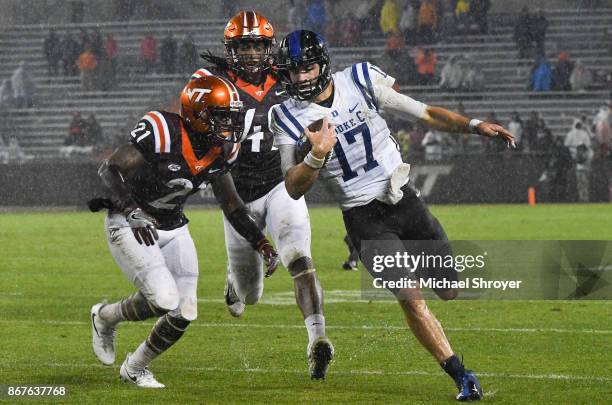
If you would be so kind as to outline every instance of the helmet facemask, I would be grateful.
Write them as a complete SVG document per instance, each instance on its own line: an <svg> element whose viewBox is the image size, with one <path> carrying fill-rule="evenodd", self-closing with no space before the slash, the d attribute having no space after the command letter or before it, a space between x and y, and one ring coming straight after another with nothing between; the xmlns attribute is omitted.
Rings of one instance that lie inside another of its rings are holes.
<svg viewBox="0 0 612 405"><path fill-rule="evenodd" d="M240 77L250 82L258 83L271 68L272 62L272 50L274 41L268 38L259 36L259 37L242 38L225 41L225 54L227 62L232 70ZM248 43L252 48L257 43L261 44L262 51L258 53L240 50L241 46Z"/></svg>
<svg viewBox="0 0 612 405"><path fill-rule="evenodd" d="M229 107L209 107L207 110L208 118L212 135L218 140L234 143L241 143L244 132L245 119L245 110L242 101L232 101Z"/></svg>

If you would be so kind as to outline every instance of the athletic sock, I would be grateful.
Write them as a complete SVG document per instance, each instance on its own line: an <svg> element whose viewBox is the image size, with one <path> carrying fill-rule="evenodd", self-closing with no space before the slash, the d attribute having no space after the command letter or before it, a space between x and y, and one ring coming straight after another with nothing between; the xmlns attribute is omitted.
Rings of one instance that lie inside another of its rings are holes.
<svg viewBox="0 0 612 405"><path fill-rule="evenodd" d="M150 364L159 354L152 350L145 339L139 346L131 355L128 360L128 367L138 370L142 370Z"/></svg>
<svg viewBox="0 0 612 405"><path fill-rule="evenodd" d="M99 312L100 317L107 323L112 325L116 325L118 323L126 320L122 313L121 308L121 302L123 301L118 301L118 302L102 306Z"/></svg>
<svg viewBox="0 0 612 405"><path fill-rule="evenodd" d="M457 382L463 377L465 373L465 369L463 364L457 357L454 353L453 355L441 363L440 364L443 369L453 380Z"/></svg>
<svg viewBox="0 0 612 405"><path fill-rule="evenodd" d="M313 343L318 337L325 336L325 318L323 314L313 314L305 318L304 322L307 330L309 341L309 348Z"/></svg>

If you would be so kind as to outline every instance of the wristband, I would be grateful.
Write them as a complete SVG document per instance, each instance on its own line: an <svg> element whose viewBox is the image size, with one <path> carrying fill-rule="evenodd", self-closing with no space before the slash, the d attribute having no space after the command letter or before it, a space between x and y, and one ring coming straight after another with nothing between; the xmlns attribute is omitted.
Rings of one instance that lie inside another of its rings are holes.
<svg viewBox="0 0 612 405"><path fill-rule="evenodd" d="M476 133L477 126L483 122L484 121L474 118L472 119L471 119L468 125L469 129L472 133Z"/></svg>
<svg viewBox="0 0 612 405"><path fill-rule="evenodd" d="M324 166L326 158L319 158L315 157L312 153L312 151L310 151L306 156L303 161L303 163L307 165L309 167L315 170L319 170L320 169Z"/></svg>

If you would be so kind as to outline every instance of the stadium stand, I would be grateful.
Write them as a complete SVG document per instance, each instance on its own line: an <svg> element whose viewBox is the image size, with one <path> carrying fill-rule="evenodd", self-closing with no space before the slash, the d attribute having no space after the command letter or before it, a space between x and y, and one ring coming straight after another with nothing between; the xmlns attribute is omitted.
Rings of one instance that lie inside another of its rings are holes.
<svg viewBox="0 0 612 405"><path fill-rule="evenodd" d="M207 21L193 20L138 21L108 23L93 23L58 25L24 25L3 27L0 33L0 80L8 78L21 61L25 61L31 75L36 79L37 91L33 108L17 109L11 108L0 111L4 121L3 127L17 137L24 150L40 159L57 157L63 143L73 112L78 111L85 115L95 113L106 135L116 135L120 128L124 128L128 117L142 114L149 109L167 105L176 95L187 78L186 74L142 74L138 55L141 39L150 31L159 41L170 31L178 39L191 32L199 51L209 49L218 54L222 53L220 36L226 20L212 19ZM518 111L525 120L529 111L538 111L555 135L564 135L571 126L573 118L585 113L590 115L610 97L610 88L595 88L582 92L550 92L534 94L528 90L530 60L517 59L516 47L512 38L514 18L511 14L490 16L490 35L466 35L449 37L431 46L438 55L438 72L452 54L476 55L488 82L483 92L455 93L441 91L438 86L402 86L402 92L428 103L439 105L455 110L459 101L464 104L467 114L483 118L490 111L495 111L499 120L504 123L508 121L511 111ZM89 29L98 28L103 34L112 33L117 41L119 49L118 85L110 91L83 91L78 77L48 76L46 61L42 51L43 42L50 28L55 28L60 37L68 30L76 34L82 28ZM545 11L550 24L546 38L547 54L552 62L560 51L568 52L573 60L580 59L591 69L612 71L612 57L601 44L605 29L612 25L612 8L579 11L562 9ZM376 61L384 52L385 40L382 35L365 32L363 46L332 49L335 70L362 60Z"/></svg>

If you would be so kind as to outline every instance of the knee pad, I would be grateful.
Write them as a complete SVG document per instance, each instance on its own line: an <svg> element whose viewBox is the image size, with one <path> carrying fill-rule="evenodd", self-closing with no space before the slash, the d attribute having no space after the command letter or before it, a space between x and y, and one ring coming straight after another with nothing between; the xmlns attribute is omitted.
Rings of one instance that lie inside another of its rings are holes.
<svg viewBox="0 0 612 405"><path fill-rule="evenodd" d="M289 264L288 269L290 274L294 279L302 276L316 271L312 260L310 257L302 256Z"/></svg>
<svg viewBox="0 0 612 405"><path fill-rule="evenodd" d="M179 307L180 301L178 292L175 286L170 287L166 286L166 287L160 289L153 294L150 298L151 304L158 308L162 310L166 313L174 310Z"/></svg>

